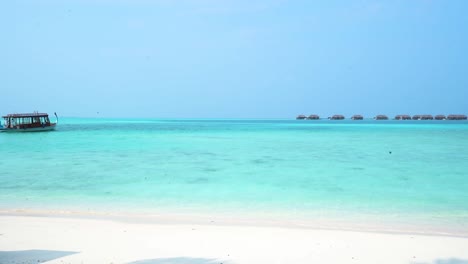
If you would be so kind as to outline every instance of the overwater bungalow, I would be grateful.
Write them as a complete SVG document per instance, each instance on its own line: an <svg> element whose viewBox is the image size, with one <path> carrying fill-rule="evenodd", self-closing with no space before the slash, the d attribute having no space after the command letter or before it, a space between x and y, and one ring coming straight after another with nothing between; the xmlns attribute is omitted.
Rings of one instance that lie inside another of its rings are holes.
<svg viewBox="0 0 468 264"><path fill-rule="evenodd" d="M346 118L342 115L333 115L333 116L328 118L328 119L333 120L343 120Z"/></svg>
<svg viewBox="0 0 468 264"><path fill-rule="evenodd" d="M421 115L420 120L432 120L435 118L431 115Z"/></svg>
<svg viewBox="0 0 468 264"><path fill-rule="evenodd" d="M311 115L310 115L306 118L309 120L318 120L321 118L317 115L313 114Z"/></svg>
<svg viewBox="0 0 468 264"><path fill-rule="evenodd" d="M295 118L298 120L302 120L306 119L306 116L304 115L299 115Z"/></svg>
<svg viewBox="0 0 468 264"><path fill-rule="evenodd" d="M409 115L396 115L394 119L397 120L411 120L411 116Z"/></svg>
<svg viewBox="0 0 468 264"><path fill-rule="evenodd" d="M388 120L388 117L385 115L378 115L373 118L376 120Z"/></svg>
<svg viewBox="0 0 468 264"><path fill-rule="evenodd" d="M447 116L447 120L467 120L467 116L465 115L454 115L452 114Z"/></svg>
<svg viewBox="0 0 468 264"><path fill-rule="evenodd" d="M446 116L444 115L437 115L433 118L436 120L446 120Z"/></svg>
<svg viewBox="0 0 468 264"><path fill-rule="evenodd" d="M361 115L354 115L350 118L353 120L363 120L363 116Z"/></svg>
<svg viewBox="0 0 468 264"><path fill-rule="evenodd" d="M412 118L412 120L420 120L421 119L421 115L414 115Z"/></svg>

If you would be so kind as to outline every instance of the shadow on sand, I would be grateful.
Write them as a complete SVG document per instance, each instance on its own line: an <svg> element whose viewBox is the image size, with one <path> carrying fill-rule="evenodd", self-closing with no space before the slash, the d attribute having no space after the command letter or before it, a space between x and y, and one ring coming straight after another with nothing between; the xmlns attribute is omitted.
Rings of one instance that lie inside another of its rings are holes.
<svg viewBox="0 0 468 264"><path fill-rule="evenodd" d="M24 264L35 263L41 263L45 262L70 255L78 253L79 252L64 251L42 250L22 250L20 251L0 251L0 263L5 264L13 264L20 263Z"/></svg>
<svg viewBox="0 0 468 264"><path fill-rule="evenodd" d="M129 264L219 264L224 263L222 264L227 264L227 262L225 262L213 259L197 258L180 257L176 258L162 258L154 259L140 260L128 263Z"/></svg>

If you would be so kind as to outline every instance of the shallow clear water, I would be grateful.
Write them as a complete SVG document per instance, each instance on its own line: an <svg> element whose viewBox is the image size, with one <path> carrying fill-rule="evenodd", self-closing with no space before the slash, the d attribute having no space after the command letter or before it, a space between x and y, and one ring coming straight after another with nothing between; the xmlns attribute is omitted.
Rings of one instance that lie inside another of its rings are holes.
<svg viewBox="0 0 468 264"><path fill-rule="evenodd" d="M65 209L74 208L158 211L169 210L177 212L235 212L244 213L269 212L284 214L349 217L353 215L387 218L421 219L468 228L468 123L464 121L391 121L225 120L89 119L66 118L61 120L57 131L38 133L0 133L0 208L46 208Z"/></svg>

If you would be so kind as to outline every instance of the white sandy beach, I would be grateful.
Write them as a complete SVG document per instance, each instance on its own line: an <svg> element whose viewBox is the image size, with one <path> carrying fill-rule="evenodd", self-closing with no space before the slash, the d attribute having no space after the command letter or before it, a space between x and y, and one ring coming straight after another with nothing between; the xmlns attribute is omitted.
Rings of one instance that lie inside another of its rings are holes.
<svg viewBox="0 0 468 264"><path fill-rule="evenodd" d="M133 263L176 264L185 263L189 264L240 263L251 264L294 263L405 263L462 264L468 263L468 238L459 237L398 234L294 228L267 226L261 227L242 225L138 223L112 220L27 216L0 216L0 263Z"/></svg>

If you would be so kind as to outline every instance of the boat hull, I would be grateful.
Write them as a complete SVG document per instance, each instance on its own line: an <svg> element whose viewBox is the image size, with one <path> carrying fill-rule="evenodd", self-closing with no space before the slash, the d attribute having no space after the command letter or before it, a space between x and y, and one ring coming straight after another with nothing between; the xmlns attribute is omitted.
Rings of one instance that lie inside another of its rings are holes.
<svg viewBox="0 0 468 264"><path fill-rule="evenodd" d="M56 124L52 124L49 126L40 127L28 128L4 128L0 129L0 132L37 132L50 131L55 130L56 126Z"/></svg>

